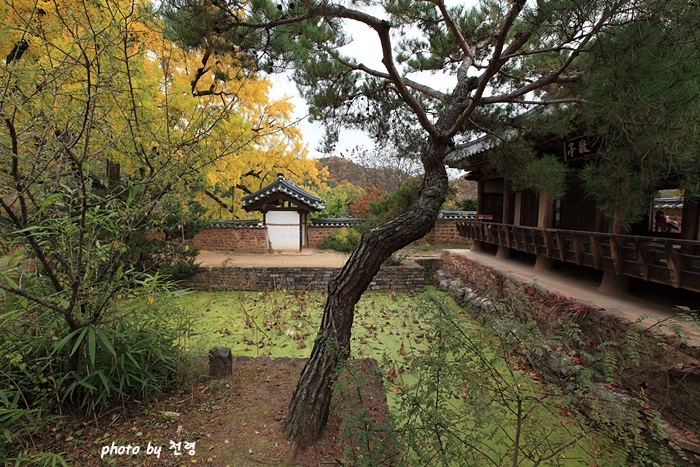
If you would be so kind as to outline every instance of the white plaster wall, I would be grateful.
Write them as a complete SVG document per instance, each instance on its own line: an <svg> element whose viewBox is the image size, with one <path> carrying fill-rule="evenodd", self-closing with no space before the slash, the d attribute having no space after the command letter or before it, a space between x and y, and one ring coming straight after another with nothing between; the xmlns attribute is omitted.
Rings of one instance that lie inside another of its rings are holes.
<svg viewBox="0 0 700 467"><path fill-rule="evenodd" d="M265 217L265 223L267 227L269 241L273 250L298 250L300 245L300 216L298 212L292 211L268 211Z"/></svg>

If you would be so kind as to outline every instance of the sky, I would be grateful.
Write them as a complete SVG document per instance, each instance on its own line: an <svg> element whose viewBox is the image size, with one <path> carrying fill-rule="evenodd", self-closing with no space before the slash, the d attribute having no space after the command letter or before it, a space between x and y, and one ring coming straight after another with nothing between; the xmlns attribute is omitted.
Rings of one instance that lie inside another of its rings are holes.
<svg viewBox="0 0 700 467"><path fill-rule="evenodd" d="M298 125L302 132L311 157L317 158L328 156L316 150L321 144L324 132L322 126L317 123L310 123L306 117L308 113L308 107L297 91L296 86L289 78L288 74L275 74L267 76L273 84L271 94L273 98L290 97L295 107L294 119L302 119ZM359 54L352 54L353 50L362 51L362 63L376 69L384 70L381 60L381 53L378 46L379 42L375 32L363 24L352 21L348 21L347 27L353 42L341 50L355 56ZM336 155L348 152L360 144L368 149L373 147L373 143L369 137L362 132L344 129L341 133L339 141L336 147Z"/></svg>

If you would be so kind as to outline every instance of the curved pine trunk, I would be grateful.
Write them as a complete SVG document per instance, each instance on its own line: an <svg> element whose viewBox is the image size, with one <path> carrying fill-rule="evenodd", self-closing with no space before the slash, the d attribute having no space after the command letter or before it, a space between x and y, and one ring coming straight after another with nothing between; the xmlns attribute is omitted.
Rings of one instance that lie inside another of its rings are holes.
<svg viewBox="0 0 700 467"><path fill-rule="evenodd" d="M444 201L448 183L448 178L443 162L448 146L448 138L430 142L422 156L425 175L418 200L408 211L396 218L378 225L363 234L360 243L338 275L329 285L321 326L309 359L304 368L290 403L285 425L285 434L293 443L292 455L315 442L321 435L328 418L332 391L332 383L350 354L350 341L355 305L369 285L385 260L393 253L426 235L434 226L440 208Z"/></svg>

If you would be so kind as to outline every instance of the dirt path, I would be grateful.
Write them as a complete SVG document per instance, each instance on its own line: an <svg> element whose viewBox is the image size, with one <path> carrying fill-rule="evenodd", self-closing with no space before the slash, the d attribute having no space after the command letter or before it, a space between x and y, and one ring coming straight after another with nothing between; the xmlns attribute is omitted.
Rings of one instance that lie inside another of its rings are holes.
<svg viewBox="0 0 700 467"><path fill-rule="evenodd" d="M541 271L537 272L529 265L519 263L511 259L500 259L489 253L477 252L469 250L449 250L451 254L462 255L470 259L516 276L527 283L536 282L538 286L549 291L565 297L570 297L588 306L605 310L610 313L623 317L633 323L641 319L643 324L650 326L661 320L669 319L677 315L678 311L671 306L631 295L619 296L612 296L601 293L596 285L576 277L569 277L559 274L555 271ZM678 324L684 329L690 345L700 348L700 334L698 330L679 319Z"/></svg>
<svg viewBox="0 0 700 467"><path fill-rule="evenodd" d="M247 254L234 252L202 250L197 259L197 263L204 267L230 266L235 267L255 266L264 267L342 267L350 255L328 250L309 249L302 252L290 252L263 254Z"/></svg>

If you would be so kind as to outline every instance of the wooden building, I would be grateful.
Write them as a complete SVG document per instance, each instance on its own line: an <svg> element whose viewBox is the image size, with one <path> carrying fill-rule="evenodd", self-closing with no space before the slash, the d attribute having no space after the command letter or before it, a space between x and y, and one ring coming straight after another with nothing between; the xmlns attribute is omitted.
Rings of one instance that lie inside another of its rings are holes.
<svg viewBox="0 0 700 467"><path fill-rule="evenodd" d="M278 174L277 180L254 193L248 195L243 198L243 207L247 212L258 211L262 212L264 217L263 223L267 230L269 249L273 251L299 251L308 246L308 213L323 211L325 201L300 188L291 180L286 179L282 174Z"/></svg>
<svg viewBox="0 0 700 467"><path fill-rule="evenodd" d="M505 178L496 171L490 159L490 152L495 150L492 141L483 137L458 148L447 159L451 167L469 171L467 178L478 182L477 220L459 222L460 234L472 240L473 249L494 248L500 257L509 257L514 250L536 256L536 269L549 269L554 262L571 263L604 271L600 290L613 293L624 291L629 278L651 281L700 292L700 205L697 200L659 199L653 202L651 193L648 212L642 220L633 225L628 235L612 234L612 220L603 215L592 198L588 196L578 174L584 165L596 158L595 144L583 137L549 141L537 148L541 152L555 155L567 165L566 193L562 199L555 202L532 191L513 191ZM654 215L659 209L679 223L680 231L660 232L655 228ZM658 190L677 188L678 180L668 179Z"/></svg>

